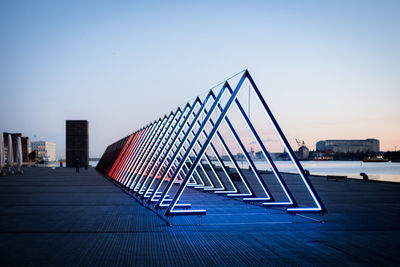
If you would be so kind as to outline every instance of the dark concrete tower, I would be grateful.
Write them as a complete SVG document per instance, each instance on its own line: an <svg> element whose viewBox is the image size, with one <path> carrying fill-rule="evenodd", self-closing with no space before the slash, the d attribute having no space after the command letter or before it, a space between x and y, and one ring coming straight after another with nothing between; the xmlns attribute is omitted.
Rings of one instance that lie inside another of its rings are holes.
<svg viewBox="0 0 400 267"><path fill-rule="evenodd" d="M89 164L89 135L88 120L67 120L66 123L66 167L75 167L75 161L78 160L81 167L85 166Z"/></svg>

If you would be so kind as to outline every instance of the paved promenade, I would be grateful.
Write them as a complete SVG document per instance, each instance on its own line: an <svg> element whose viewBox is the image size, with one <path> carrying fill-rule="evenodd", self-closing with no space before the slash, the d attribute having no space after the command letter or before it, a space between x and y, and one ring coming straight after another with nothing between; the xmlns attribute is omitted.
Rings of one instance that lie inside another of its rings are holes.
<svg viewBox="0 0 400 267"><path fill-rule="evenodd" d="M270 210L212 194L190 190L189 194L203 200L207 213L198 226L198 217L177 218L172 228L151 211L143 207L111 182L96 172L94 168L76 174L73 169L59 168L26 168L24 175L0 177L0 257L2 266L40 265L65 266L133 266L232 266L301 265L385 265L400 266L400 184L377 182L349 181L328 181L321 177L310 177L330 213L324 216L325 223L319 223L311 219L299 216L293 217L278 210Z"/></svg>

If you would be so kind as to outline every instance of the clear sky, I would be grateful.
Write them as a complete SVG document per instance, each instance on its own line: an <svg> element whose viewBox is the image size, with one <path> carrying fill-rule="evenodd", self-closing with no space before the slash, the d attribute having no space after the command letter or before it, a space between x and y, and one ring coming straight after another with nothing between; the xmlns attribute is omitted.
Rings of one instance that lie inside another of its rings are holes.
<svg viewBox="0 0 400 267"><path fill-rule="evenodd" d="M196 1L22 1L2 0L0 6L0 131L21 132L30 138L56 142L58 155L65 156L65 119L87 119L90 123L90 156L101 156L107 145L136 130L229 76L245 68L249 69L274 114L292 144L295 137L304 140L311 149L315 148L315 142L322 139L353 139L380 138L382 150L400 149L400 1Z"/></svg>

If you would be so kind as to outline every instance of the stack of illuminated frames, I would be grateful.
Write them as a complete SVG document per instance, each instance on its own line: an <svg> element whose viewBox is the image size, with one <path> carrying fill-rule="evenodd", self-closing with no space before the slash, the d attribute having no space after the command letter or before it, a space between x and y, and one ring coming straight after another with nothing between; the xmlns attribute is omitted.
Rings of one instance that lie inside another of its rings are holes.
<svg viewBox="0 0 400 267"><path fill-rule="evenodd" d="M267 105L248 71L244 70L236 75L242 75L234 90L226 80L216 95L211 89L203 101L198 96L193 103L189 103L126 137L109 146L106 150L98 164L97 169L115 181L144 205L164 216L169 217L180 215L205 215L207 210L197 210L191 209L191 203L180 203L181 197L187 187L241 199L247 202L258 202L267 207L286 207L286 211L293 214L298 213L312 213L325 214L326 210L318 195ZM244 84L248 84L254 91L266 114L295 167L301 180L312 200L313 206L299 206L246 113L237 97ZM237 107L270 167L286 199L282 201L275 201L266 183L261 176L227 114L229 110L233 105ZM218 129L222 123L225 123L247 161L263 193L261 197L256 195L246 176L237 163L227 143ZM235 184L213 142L214 138L220 143L229 159L233 164L243 185L241 191ZM214 158L222 171L223 177L207 153L206 149L211 149ZM221 100L224 94L229 96L227 102L223 105ZM218 115L217 119L211 119L216 110ZM206 127L212 128L207 132Z"/></svg>

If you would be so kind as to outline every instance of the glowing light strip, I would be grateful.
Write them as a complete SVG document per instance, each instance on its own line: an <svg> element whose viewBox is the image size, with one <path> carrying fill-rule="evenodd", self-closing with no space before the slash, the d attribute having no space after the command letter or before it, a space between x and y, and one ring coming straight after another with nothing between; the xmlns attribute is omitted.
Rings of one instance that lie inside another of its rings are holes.
<svg viewBox="0 0 400 267"><path fill-rule="evenodd" d="M122 149L119 150L119 153L117 159L115 160L113 165L109 173L108 172L108 176L112 178L113 180L114 178L113 179L113 174L115 171L116 167L117 167L120 160L123 154L123 152L128 144L127 145L128 141L126 138L126 141L123 142L123 146Z"/></svg>
<svg viewBox="0 0 400 267"><path fill-rule="evenodd" d="M196 100L193 104L195 106L198 102L199 104L199 101L201 100L197 99ZM175 143L172 145L177 149L178 147L179 146ZM191 165L192 161L189 156L188 160ZM182 157L182 154L180 150L178 155ZM186 125L182 125L183 128L187 125L189 125L188 121L186 124ZM178 136L178 141L180 142L182 141ZM182 128L182 132L184 136L185 134L185 133ZM200 176L197 171L196 169L197 176L198 174L199 178ZM202 180L202 182L204 186L204 182ZM175 166L176 168L176 164L174 161ZM176 134L178 133L173 132ZM189 103L188 105L190 106ZM195 153L194 155L196 156ZM187 168L186 165L185 167ZM184 171L183 173L185 173ZM190 117L190 114L189 115ZM185 117L186 119L186 116Z"/></svg>
<svg viewBox="0 0 400 267"><path fill-rule="evenodd" d="M192 213L195 214L200 213L204 213L205 215L206 211L205 209L201 210L188 210L190 211L182 210L174 210L169 212L169 213L174 214L183 213L188 214Z"/></svg>
<svg viewBox="0 0 400 267"><path fill-rule="evenodd" d="M200 108L200 109L197 114L195 119L192 122L187 132L183 138L182 141L184 141L189 135L189 133L195 125L195 123L198 119L200 116L202 111L205 107L210 99L210 95L209 93ZM153 199L154 194L156 191L157 193L160 188L162 183L165 179L167 175L162 175L156 186L155 190L151 199ZM167 187L168 189L168 186L172 186L173 183L176 178L176 174L180 172L180 168L177 169L177 170L171 178L170 182L168 182ZM168 173L172 165L172 161L173 163L177 157L178 153L175 152L171 159L171 160L167 167L167 171ZM185 143L181 142L178 147L177 151L181 151L181 148L184 144ZM182 159L183 163L181 162L178 166L182 165L186 161L185 157L184 159ZM189 117L188 115L184 123L181 125L186 125L186 121L190 118ZM157 209L157 205L162 203L163 198L161 201L157 202L156 207ZM165 196L168 192L162 194L162 198L166 197ZM189 114L191 114L193 110L191 110ZM191 107L194 108L194 105Z"/></svg>
<svg viewBox="0 0 400 267"><path fill-rule="evenodd" d="M164 119L160 120L158 124L147 137L140 149L138 153L138 156L132 168L132 174L131 174L128 182L126 185L127 188L132 189L132 184L134 184L138 176L138 172L137 171L140 166L141 161L144 156L144 152L153 138L155 134L158 130L161 125L163 125L164 122L166 118L166 116L165 115Z"/></svg>
<svg viewBox="0 0 400 267"><path fill-rule="evenodd" d="M151 161L153 157L155 151L157 151L157 148L161 141L164 136L165 132L169 128L170 124L174 120L177 113L171 113L168 119L159 132L152 145L150 146L146 157L142 164L141 169L140 167L139 173L141 174L135 185L131 186L134 187L134 191L138 191L139 189L144 176L148 173L145 173L149 164L151 164Z"/></svg>
<svg viewBox="0 0 400 267"><path fill-rule="evenodd" d="M123 162L123 164L117 174L117 180L119 183L122 178L123 180L124 175L128 162L128 158L129 158L133 147L134 147L135 142L136 138L137 140L138 134L133 134L132 133L133 137L128 147L122 160Z"/></svg>
<svg viewBox="0 0 400 267"><path fill-rule="evenodd" d="M137 192L136 184L137 186L137 182L141 180L141 178L144 174L141 170L142 167L147 163L145 159L150 151L150 149L160 134L160 132L164 127L170 118L171 117L168 117L163 120L163 122L157 130L151 137L142 153L142 157L140 159L136 168L136 173L134 177L133 181L130 186L130 189L132 189Z"/></svg>
<svg viewBox="0 0 400 267"><path fill-rule="evenodd" d="M162 130L157 133L156 137L153 142L149 144L148 152L146 152L144 160L141 161L139 169L137 176L138 178L134 180L130 187L134 189L132 190L137 194L139 189L142 185L142 181L145 176L146 178L148 174L147 167L148 165L152 164L153 159L152 154L156 153L158 147L162 141L162 138L165 133L164 131L169 128L169 121L164 125Z"/></svg>
<svg viewBox="0 0 400 267"><path fill-rule="evenodd" d="M202 183L204 186L204 183L201 178L197 170L194 172L197 173L198 177L199 176ZM189 162L191 165L193 161L192 161L190 157L188 157L188 161L186 162ZM182 157L183 157L183 155L181 151L179 151L179 156ZM175 148L178 148L178 145L177 144L173 144ZM196 158L197 155L193 153ZM179 138L177 139L180 141L182 141ZM188 170L187 166L184 167ZM197 186L197 183L195 180L196 184ZM177 165L174 166L177 167Z"/></svg>
<svg viewBox="0 0 400 267"><path fill-rule="evenodd" d="M133 140L133 135L129 135L127 142L125 144L124 149L121 153L121 155L122 155L118 164L117 167L116 167L112 177L115 179L113 180L118 180L118 176L121 169L124 165L126 156L128 151L131 144L132 138Z"/></svg>
<svg viewBox="0 0 400 267"><path fill-rule="evenodd" d="M177 115L182 113L180 108L178 108L173 117L173 118L166 128L163 130L163 134L161 135L158 143L150 157L152 159L144 166L145 174L141 177L145 179L144 180L140 187L138 189L139 194L141 194L144 186L145 186L148 180L151 176L149 169L151 169L151 165L156 163L155 160L157 157L157 152L159 152L159 147L161 147L165 138L169 132L170 129L173 128L174 122L179 122L175 120ZM140 180L139 182L136 184L140 184Z"/></svg>
<svg viewBox="0 0 400 267"><path fill-rule="evenodd" d="M146 186L147 182L152 180L152 179L154 176L155 175L148 170L152 168L152 166L157 165L156 161L153 160L153 162L149 167L146 172L146 175L144 181L139 189L137 194L142 195L144 193L148 186ZM169 132L166 136L167 136L171 133ZM143 198L141 195L141 199ZM163 145L164 143L160 144ZM161 153L161 151L158 152Z"/></svg>
<svg viewBox="0 0 400 267"><path fill-rule="evenodd" d="M295 205L295 207L286 209L290 212L317 212L324 214L326 210L288 142L247 70L246 70L233 92L226 81L217 98L210 92L185 134L184 128L189 125L188 120L192 115L193 106L181 125L179 119L175 126L179 127L177 132L171 131L175 136L170 144L171 138L164 137L169 131L174 120L169 123L169 117L152 124L132 134L123 142L118 142L108 147L104 154L112 155L112 164L104 165L110 177L119 182L128 185L143 192L150 194L148 203L157 201L155 208L166 207L165 217L174 214L193 214L205 212L205 210L173 210L177 207L190 207L190 204L180 204L179 200L186 187L192 182L194 187L205 189L209 188L218 193L229 193L219 176L207 154L207 150L210 145L213 152L232 186L237 191L227 196L239 196L237 189L212 143L212 139L217 135L241 179L244 183L250 195L254 195L252 188L247 185L246 179L236 161L231 154L218 130L221 123L225 121L244 155L263 190L268 198L243 198L244 201L265 200L273 200L271 195L244 146L226 115L234 101L246 123L248 127L259 145L265 158L271 167L276 178L289 201L271 202L262 203L265 205ZM243 85L247 80L253 88L268 117L296 168L316 207L297 207L295 200L271 157L262 142L257 132L238 101L237 96ZM204 158L224 191L216 191L216 186L203 166ZM226 88L230 91L231 95L223 110L219 103ZM215 100L208 114L204 106L212 94ZM180 184L179 188L174 194L173 200L168 197L172 184ZM212 114L217 107L221 112L214 126L211 119ZM206 187L198 169L204 173L210 185ZM208 137L204 128L209 122L213 128ZM204 111L207 117L200 123L198 119ZM207 138L202 146L199 138L203 134ZM197 175L203 186L197 186L195 175ZM200 126L195 135L193 128L196 123ZM161 175L154 188L151 187L160 173ZM200 146L200 152L196 155L195 146ZM166 179L170 179L165 187L161 187ZM183 133L184 137L181 141L179 136ZM115 161L113 153L118 155ZM146 187L148 179L151 183ZM187 163L191 164L188 171ZM196 97L196 102L201 101ZM195 137L190 140L189 136ZM179 183L177 178L182 179ZM190 145L186 148L186 143Z"/></svg>
<svg viewBox="0 0 400 267"><path fill-rule="evenodd" d="M130 138L128 138L123 147L117 159L114 163L114 165L111 170L108 174L110 177L114 179L113 175L115 170L116 166L118 166L119 163L122 156L123 155L126 148L127 147L130 140Z"/></svg>
<svg viewBox="0 0 400 267"><path fill-rule="evenodd" d="M204 188L202 189L209 188L215 188L215 186L210 177L208 173L205 169L202 163L200 161L200 168L204 174L206 178L206 179L210 185L209 186L205 185L206 186L199 185L201 186L195 186L195 188ZM185 151L184 149L183 153ZM189 143L190 145L190 142Z"/></svg>
<svg viewBox="0 0 400 267"><path fill-rule="evenodd" d="M118 154L117 158L115 160L111 169L108 174L109 177L112 178L113 178L112 175L114 173L115 169L118 164L120 159L122 156L122 152L125 146L126 146L126 142L127 142L126 138L119 142L118 146L119 145L122 147L116 149Z"/></svg>
<svg viewBox="0 0 400 267"><path fill-rule="evenodd" d="M182 166L186 161L187 156L190 152L191 151L186 151L184 158L182 159L178 166L179 166L170 179L170 180L167 184L166 190L164 190L161 198L157 203L155 208L157 208L157 205L162 204L162 202L172 185L177 175L180 171ZM184 142L188 137L190 132L195 125L196 120L197 121L206 105L210 99L210 95L209 93L200 108L195 118L192 122L177 150L178 152L183 147L184 143ZM166 177L166 175L163 175L160 179L153 194L154 196L154 192L158 192L160 188L162 183ZM175 152L170 162L167 167L167 171L168 173L172 165L172 161L173 163L177 157L178 153ZM185 121L183 125L185 125L187 120L190 117L188 116ZM195 144L191 144L192 147ZM189 175L191 176L193 173ZM152 198L150 199L153 199L153 195ZM222 92L221 95L222 97Z"/></svg>
<svg viewBox="0 0 400 267"><path fill-rule="evenodd" d="M150 183L147 188L143 194L144 197L149 197L147 193L150 193L151 187L156 179L159 170L162 168L163 162L168 155L167 154L169 150L170 145L169 142L172 138L176 128L180 127L180 123L186 111L187 111L188 105L185 105L185 106L179 118L173 128L171 132L173 134L170 134L160 150L160 152L157 156L156 161L155 159L156 164L154 164L149 172L149 174L153 174L153 176ZM166 152L163 151L166 150Z"/></svg>
<svg viewBox="0 0 400 267"><path fill-rule="evenodd" d="M217 136L222 145L230 160L233 164L242 181L245 186L248 193L236 193L228 194L227 196L237 197L246 196L251 196L255 195L253 191L249 186L244 174L242 172L229 148L225 142L219 131L216 132ZM210 123L213 128L215 124L213 121L210 116L209 124ZM205 114L207 114L207 112L205 109ZM214 95L211 96L215 99ZM234 134L233 136L235 138L236 138ZM227 85L229 85L228 82ZM220 192L215 192L218 193Z"/></svg>
<svg viewBox="0 0 400 267"><path fill-rule="evenodd" d="M221 187L217 188L209 176L207 171L205 170L203 165L200 160L200 165L203 172L205 173L208 180L210 184L210 186L205 186L204 182L203 181L203 185L197 186L194 187L197 188L201 188L205 190L211 190L216 191L221 190L225 190L225 187L220 179L219 175L217 174L215 169L208 157L206 153L205 152L205 156L202 157L205 158L208 163L208 164ZM197 140L196 144L201 148L202 146L201 141ZM193 129L190 134L194 136L192 137L195 137L195 132ZM202 134L203 133L207 139L207 135L204 129L203 128ZM192 153L196 156L198 155L197 154L193 148ZM196 123L201 126L201 123L197 119ZM214 149L213 152L216 153L215 149L212 144L211 144ZM188 139L187 141L190 146L190 143ZM197 114L189 114L194 116ZM201 100L199 103L201 104Z"/></svg>
<svg viewBox="0 0 400 267"><path fill-rule="evenodd" d="M103 167L103 173L108 176L108 174L110 171L115 162L115 158L117 153L116 150L118 148L116 148L121 141L122 139L112 144L107 147L106 151L101 158L97 167L95 168Z"/></svg>
<svg viewBox="0 0 400 267"><path fill-rule="evenodd" d="M196 169L194 174L191 178L191 179L188 184L188 186L192 186L190 187L197 186L204 186L205 184L200 175L197 169ZM190 156L188 157L188 161L190 165L191 166L193 162ZM185 163L185 174L189 169L189 168ZM183 157L183 154L181 153L178 155L181 157ZM192 153L194 156L195 157L198 155L193 153ZM176 147L177 149L177 146Z"/></svg>
<svg viewBox="0 0 400 267"><path fill-rule="evenodd" d="M203 171L204 172L205 172L209 181L212 186L211 188L209 187L203 187L205 191L206 190L216 190L214 191L221 190L225 190L225 188L220 179L214 168L209 159L206 153L205 153L203 157L204 158L205 158L213 173L220 185L220 188L218 188L211 182L211 178L209 177L207 172L205 171L204 166L203 167L200 160L200 165ZM196 143L201 150L202 146L202 145L200 141L198 139ZM190 132L193 137L195 137L195 133L193 129L191 132ZM194 150L191 152L196 156L197 156L197 152L196 154ZM203 130L202 133L207 137L206 133L205 135L205 130ZM190 142L187 138L186 142L190 145ZM200 124L199 120L195 123ZM190 114L191 117L194 114Z"/></svg>
<svg viewBox="0 0 400 267"><path fill-rule="evenodd" d="M235 185L232 181L229 175L226 170L226 167L222 161L222 159L216 151L214 146L212 146L213 148L213 152L226 177L227 177L227 179L233 188L234 190L217 191L214 193L222 193L226 194L231 193L237 193L238 191L237 187Z"/></svg>
<svg viewBox="0 0 400 267"><path fill-rule="evenodd" d="M121 176L121 175L125 169L127 163L127 159L130 155L131 150L133 145L134 144L136 139L138 135L137 133L131 135L133 135L133 137L127 149L125 154L125 158L123 159L124 163L123 166L120 170L117 175L118 176L116 180L118 182L120 182Z"/></svg>
<svg viewBox="0 0 400 267"><path fill-rule="evenodd" d="M137 149L139 146L145 133L146 133L147 129L144 130L139 132L138 135L137 139L136 139L133 147L129 157L127 161L127 167L124 173L124 175L123 179L120 180L120 184L125 186L125 184L130 174L130 169L132 165L132 163L135 158L137 154Z"/></svg>
<svg viewBox="0 0 400 267"><path fill-rule="evenodd" d="M209 113L203 121L202 124L198 130L196 135L193 139L183 158L177 170L179 172L183 162L184 162L190 153L194 146L196 141L197 141L211 116L212 113L221 99L224 93L226 88L225 84L220 91L218 95L211 108ZM183 182L179 188L178 193L181 188L183 183L185 188L190 178L193 174L194 170L197 166L200 161L202 156L207 148L211 140L209 140L211 135L209 137L203 145L203 147L198 154L194 161L194 164L192 165ZM162 204L166 194L168 194L173 184L171 180L175 180L176 172L171 179L167 184L166 188L164 190L162 195L156 205ZM201 108L191 126L191 129L195 124L195 123L204 110L209 99L210 93L206 100L203 104ZM218 128L214 127L211 133ZM173 204L175 205L178 201L178 198ZM171 210L171 206L167 210ZM189 134L190 128L187 134Z"/></svg>
<svg viewBox="0 0 400 267"><path fill-rule="evenodd" d="M288 199L288 202L279 202L279 205L291 205L295 203L292 196L283 179L279 171L275 165L272 159L267 151L260 138L248 117L242 107L238 99L235 99L235 103L242 115L242 116L245 120L249 129L253 135L257 142L263 153L265 158L269 164L272 169L275 176L277 180L285 194ZM263 203L263 205L278 205L278 203L276 202L270 202L266 203ZM228 86L228 90L231 94L232 90L229 86Z"/></svg>
<svg viewBox="0 0 400 267"><path fill-rule="evenodd" d="M252 170L260 185L267 197L263 198L256 197L248 198L244 198L243 200L261 201L272 200L273 200L271 194L267 188L266 185L259 174L257 169L254 163L249 156L243 144L238 135L234 129L232 124L231 124L229 119L225 115L225 121L227 124L231 132L234 136L237 143L241 149ZM233 95L232 90L229 90L230 88L229 84L227 84L227 88L230 94ZM221 112L223 110L222 109L220 105L218 103L218 107Z"/></svg>
<svg viewBox="0 0 400 267"><path fill-rule="evenodd" d="M169 171L165 171L165 176L163 175L156 184L155 188L149 199L147 203L150 204L151 204L151 200L153 200L155 195L159 189L168 172ZM156 178L159 173L159 172L167 159L169 154L172 149L173 146L171 145L167 150L160 164L156 170L155 172L155 176ZM177 134L172 141L171 144L174 144L176 141L183 127L180 127L180 128ZM181 125L183 126L185 125L187 120L188 120L188 117L186 117L182 123ZM193 112L194 108L194 104L190 109L189 113ZM155 180L154 178L153 183Z"/></svg>
<svg viewBox="0 0 400 267"><path fill-rule="evenodd" d="M206 171L202 165L203 164L200 164L200 168L201 168L211 186L205 186L204 182L199 173L197 170L195 171L202 181L202 183L203 185L196 186L196 188L207 188L209 187L214 188L213 185L213 181L212 183L211 179ZM183 157L182 152L183 152L184 154L185 150L183 147L180 152L179 150L179 156ZM197 156L197 155L195 151L193 149L192 153L196 158ZM192 161L189 155L188 159L192 165ZM186 138L186 142L190 145L190 141L187 139ZM176 148L179 147L175 144L174 144ZM183 134L187 134L186 133L182 131ZM177 140L181 141L180 139Z"/></svg>
<svg viewBox="0 0 400 267"><path fill-rule="evenodd" d="M128 154L128 155L125 160L125 165L123 169L121 171L119 175L120 176L118 180L116 180L120 183L125 180L128 174L128 172L131 160L138 142L139 141L141 136L145 129L144 129L135 133L135 136L131 142L131 144L127 152Z"/></svg>
<svg viewBox="0 0 400 267"><path fill-rule="evenodd" d="M136 160L132 161L130 169L131 169L130 176L130 178L125 181L124 184L128 189L133 181L134 172L131 170L133 169L137 166L138 162L138 161L142 155L142 150L145 146L147 142L148 139L150 138L151 134L145 137L143 141L142 140L140 146L138 146L136 154L135 159Z"/></svg>
<svg viewBox="0 0 400 267"><path fill-rule="evenodd" d="M134 162L138 155L138 151L142 143L144 138L149 134L151 127L147 128L142 132L141 131L140 135L137 140L133 149L131 157L129 159L128 167L126 171L126 173L127 173L125 177L121 182L121 183L125 188L127 183L132 172L131 173L132 166Z"/></svg>
<svg viewBox="0 0 400 267"><path fill-rule="evenodd" d="M215 156L216 156L217 160L222 168L227 178L234 190L234 191L217 191L214 193L237 193L238 191L237 187L235 186L226 170L225 166L222 161L216 149L212 143L211 141L210 145L212 149ZM208 136L205 130L203 128L203 135L204 135L206 139ZM208 122L213 127L214 125L211 118L210 119ZM217 131L218 138L220 139L222 138L219 133L219 131ZM206 109L204 109L203 113L207 114L207 113ZM246 187L248 187L247 186L246 182L244 182ZM213 97L215 101L215 99L214 95L211 96ZM197 124L201 126L200 122Z"/></svg>
<svg viewBox="0 0 400 267"><path fill-rule="evenodd" d="M219 127L222 121L225 117L234 100L242 87L245 80L245 75L247 71L246 72L241 79L238 84L235 90L232 94L220 115L218 119L210 133L209 136L203 145L203 147L198 154L198 157L195 159L194 164L190 169L186 177L182 183L174 197L172 202L165 213L165 216L169 216L171 211L173 211L175 206L179 200L188 182L188 178L193 174L194 170L197 166L197 165L208 146L211 142ZM200 127L199 131L194 139L198 139L200 135L202 128L204 128L211 116L213 112L216 108L219 103L222 96L225 91L227 83L226 82L219 94L206 117L203 122L201 127ZM164 190L165 195L168 192L171 186L166 185L168 190ZM190 151L194 145L192 142ZM163 195L161 201L164 197Z"/></svg>
<svg viewBox="0 0 400 267"><path fill-rule="evenodd" d="M214 185L209 176L207 171L205 169L201 162L200 164L201 170L202 170L205 175L205 176L209 182L210 186L206 186L200 174L196 168L195 172L199 179L201 183L201 185L197 185L197 181L193 186L196 188L203 188L201 189L208 188L214 188L213 185ZM196 157L197 157L197 155L195 151L193 149L191 153ZM199 104L201 105L201 101L199 100L195 102L194 105ZM191 164L193 163L189 155L188 159ZM196 113L192 113L188 115L189 117L192 115L196 116ZM186 142L190 145L190 141L187 139L186 138ZM182 150L180 151L179 152L179 156L183 156L181 152ZM190 125L187 121L186 126L190 127ZM178 139L181 143L183 141L178 138ZM185 135L186 133L183 131L181 132ZM188 168L186 167L188 166L184 165L185 168ZM194 176L190 177L194 179ZM193 133L193 130L190 132ZM198 123L199 123L198 119L197 122ZM175 146L176 147L177 147L176 143ZM185 152L185 150L183 150L183 152Z"/></svg>
<svg viewBox="0 0 400 267"><path fill-rule="evenodd" d="M157 122L153 123L152 127L151 128L145 130L147 131L142 135L138 141L138 143L135 148L135 151L131 160L130 161L128 169L128 174L127 176L122 183L126 188L130 187L128 185L130 182L134 173L133 170L141 155L142 155L141 152L142 150L145 146L148 140L152 134L157 128L160 123L161 123L161 119L160 118Z"/></svg>
<svg viewBox="0 0 400 267"><path fill-rule="evenodd" d="M286 149L286 150L290 157L303 181L313 200L317 206L317 208L288 208L287 211L312 211L317 210L325 214L326 210L319 198L316 192L312 186L301 165L298 160L294 154L292 149L270 110L258 89L251 76L249 75L249 81L258 97L259 100L264 108L265 112L266 112L269 119L274 127Z"/></svg>
<svg viewBox="0 0 400 267"><path fill-rule="evenodd" d="M244 146L229 120L226 116L225 121L228 125L235 137L235 139L238 145L242 148L243 154L248 162L254 174L258 181L266 196L265 198L262 198L254 197L250 199L255 201L257 200L264 201L273 199L271 195L259 174L254 163L249 156ZM248 199L242 199L245 200L250 200Z"/></svg>

